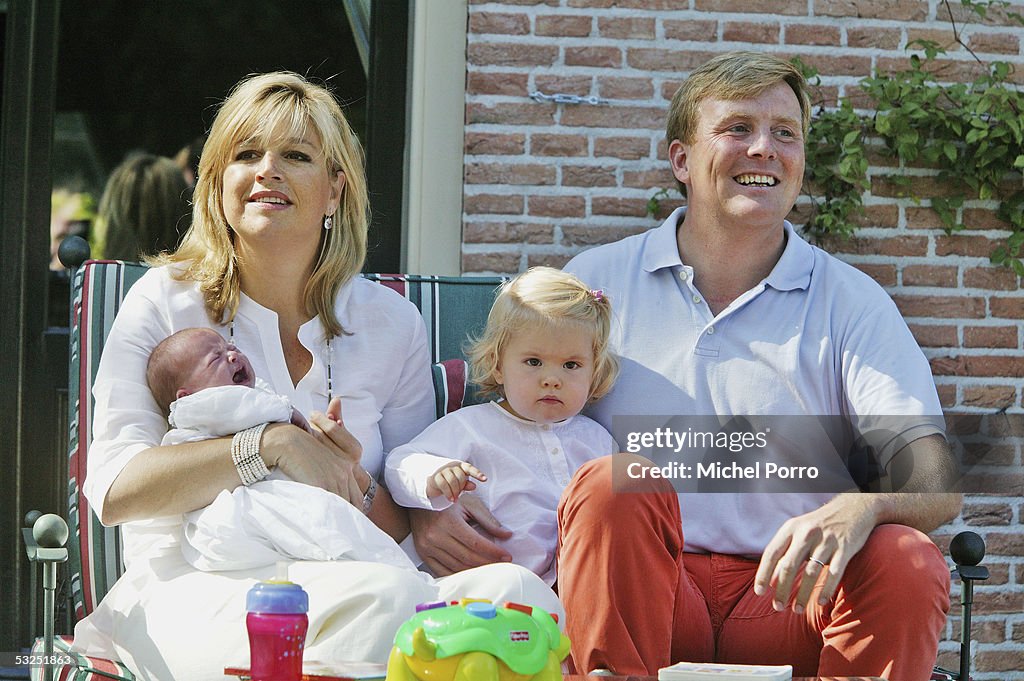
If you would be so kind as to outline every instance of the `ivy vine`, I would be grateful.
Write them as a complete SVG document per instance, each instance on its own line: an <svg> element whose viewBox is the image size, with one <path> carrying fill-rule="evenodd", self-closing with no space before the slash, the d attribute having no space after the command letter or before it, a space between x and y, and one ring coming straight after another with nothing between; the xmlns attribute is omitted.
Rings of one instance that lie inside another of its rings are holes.
<svg viewBox="0 0 1024 681"><path fill-rule="evenodd" d="M926 201L939 216L947 234L963 231L962 209L967 199L993 200L998 203L997 216L1009 226L1010 234L1005 246L999 246L990 254L991 263L1009 267L1024 277L1024 263L1021 259L1024 233L1024 92L1010 80L1014 66L1004 61L983 62L964 40L949 0L941 0L956 40L977 62L980 75L972 81L948 83L940 80L945 49L935 41L916 40L906 47L921 52L910 55L908 68L892 73L879 73L862 79L858 86L872 100L873 110L863 113L845 98L828 107L825 101L816 101L806 147L805 185L813 207L804 229L815 240L830 236L850 237L856 229L855 217L863 213L862 195L871 188L867 174L869 151L877 150L893 159L899 168L920 167L936 169L935 179L943 188L929 195L916 195L910 179L902 173L888 177L904 195L919 203ZM1006 10L1009 0L960 0L960 5L981 20L998 7L1011 20L1024 26L1024 16ZM813 69L794 60L813 86L821 83ZM656 211L659 193L648 202Z"/></svg>
<svg viewBox="0 0 1024 681"><path fill-rule="evenodd" d="M851 219L863 211L861 197L869 188L867 174L869 145L874 144L903 167L920 166L937 169L936 179L944 188L929 197L915 194L905 174L889 178L916 202L927 200L949 234L965 229L961 210L966 199L998 201L997 216L1009 225L1011 233L1005 246L998 246L989 257L993 264L1011 267L1018 275L1024 276L1021 254L1024 238L1024 92L1009 80L1014 67L1005 61L983 62L963 39L949 0L942 0L956 40L978 63L980 75L968 83L942 83L938 58L947 52L937 41L915 40L907 46L924 54L911 54L908 68L889 74L877 73L860 81L861 90L873 101L874 111L863 115L846 98L830 109L818 103L807 143L807 178L814 210L804 229L816 238L832 235L849 236L856 228ZM983 20L992 8L1004 9L1010 4L1006 0L960 0L962 6ZM1021 14L1006 12L1012 20L1024 26ZM812 83L817 83L816 74L802 66Z"/></svg>

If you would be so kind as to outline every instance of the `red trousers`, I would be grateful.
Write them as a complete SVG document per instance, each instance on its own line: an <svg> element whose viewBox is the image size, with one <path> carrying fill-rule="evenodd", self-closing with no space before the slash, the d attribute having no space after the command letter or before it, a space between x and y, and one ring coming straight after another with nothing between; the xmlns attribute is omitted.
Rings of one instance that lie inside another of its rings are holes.
<svg viewBox="0 0 1024 681"><path fill-rule="evenodd" d="M726 554L685 554L678 497L664 480L656 493L613 493L611 456L582 466L564 493L558 510L559 530L558 588L566 610L567 632L572 642L572 664L581 673L603 667L625 675L656 675L659 668L679 661L793 665L795 676L873 675L895 680L918 681L929 678L949 606L949 571L940 552L924 534L903 525L879 525L850 563L831 602L820 607L815 590L804 613L774 611L770 596L757 597L752 590L758 562Z"/></svg>

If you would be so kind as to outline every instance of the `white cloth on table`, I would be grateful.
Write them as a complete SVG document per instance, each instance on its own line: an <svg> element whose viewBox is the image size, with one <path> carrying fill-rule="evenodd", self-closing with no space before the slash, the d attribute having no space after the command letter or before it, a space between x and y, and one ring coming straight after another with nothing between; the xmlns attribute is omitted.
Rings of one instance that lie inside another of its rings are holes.
<svg viewBox="0 0 1024 681"><path fill-rule="evenodd" d="M223 674L224 667L248 667L249 657L245 621L245 593L259 580L274 578L275 566L240 571L201 573L187 564L178 550L166 554L148 559L145 571L138 570L138 563L115 584L98 610L75 628L75 648L94 655L121 660L140 678L148 681L207 680L230 681ZM488 565L437 580L421 572L375 563L347 561L335 562L302 561L289 565L289 578L307 590L310 606L304 660L319 665L356 661L386 662L397 628L414 613L416 604L469 597L532 604L554 613L564 622L564 610L554 593L539 578L521 566L510 564Z"/></svg>
<svg viewBox="0 0 1024 681"><path fill-rule="evenodd" d="M385 458L385 481L394 499L403 506L442 509L452 504L443 496L429 498L426 494L426 479L444 465L457 461L469 462L488 476L487 482L478 482L474 494L480 497L491 512L513 536L496 542L511 554L513 562L528 568L550 584L554 584L556 573L555 556L557 545L557 506L561 495L576 470L586 461L618 451L615 441L601 425L584 416L576 416L554 424L540 424L513 416L496 401L462 408L438 420L408 444L393 449Z"/></svg>
<svg viewBox="0 0 1024 681"><path fill-rule="evenodd" d="M124 524L123 535L126 570L92 615L77 624L74 645L81 652L122 659L138 677L158 681L223 679L223 667L245 662L248 654L244 614L245 594L256 581L273 576L274 566L224 572L202 572L187 564L181 550L182 515ZM340 288L334 308L347 335L332 338L333 393L342 398L344 422L363 447L363 467L379 479L384 451L409 441L433 420L434 406L425 329L417 309L396 293L375 283L357 277ZM435 581L419 572L376 563L304 561L291 564L290 577L310 592L310 624L305 651L306 659L327 663L339 660L385 661L397 626L412 614L415 603L455 596L473 596L531 603L561 614L557 598L539 578L516 565L489 566ZM112 326L93 389L96 404L85 494L101 518L106 492L129 459L161 442L167 423L146 385L145 366L152 349L168 335L188 327L211 327L226 335L225 327L212 327L196 284L173 279L169 267L149 270L129 291ZM246 353L255 371L304 413L327 408L324 331L316 317L299 328L299 340L313 355L312 369L296 384L292 383L281 347L277 315L243 295L235 320L234 342Z"/></svg>

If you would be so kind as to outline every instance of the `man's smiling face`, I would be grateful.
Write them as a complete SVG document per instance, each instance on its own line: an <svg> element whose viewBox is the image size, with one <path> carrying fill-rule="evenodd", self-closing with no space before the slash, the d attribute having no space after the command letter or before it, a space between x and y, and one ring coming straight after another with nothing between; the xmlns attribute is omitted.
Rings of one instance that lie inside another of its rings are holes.
<svg viewBox="0 0 1024 681"><path fill-rule="evenodd" d="M736 100L706 99L699 104L699 119L691 143L672 142L669 153L675 175L687 188L688 217L712 218L721 223L780 226L794 204L801 189L804 169L804 144L801 125L801 107L792 89L785 83L779 83L753 98Z"/></svg>

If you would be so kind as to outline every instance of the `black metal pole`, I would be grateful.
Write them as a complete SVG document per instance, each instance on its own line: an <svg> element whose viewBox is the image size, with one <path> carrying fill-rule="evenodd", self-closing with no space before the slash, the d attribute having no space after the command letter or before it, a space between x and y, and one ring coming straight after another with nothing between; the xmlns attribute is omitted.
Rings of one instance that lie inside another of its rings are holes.
<svg viewBox="0 0 1024 681"><path fill-rule="evenodd" d="M971 628L971 614L973 599L973 580L967 579L962 581L961 598L961 644L959 674L959 681L969 681L970 655L971 640L970 636Z"/></svg>

